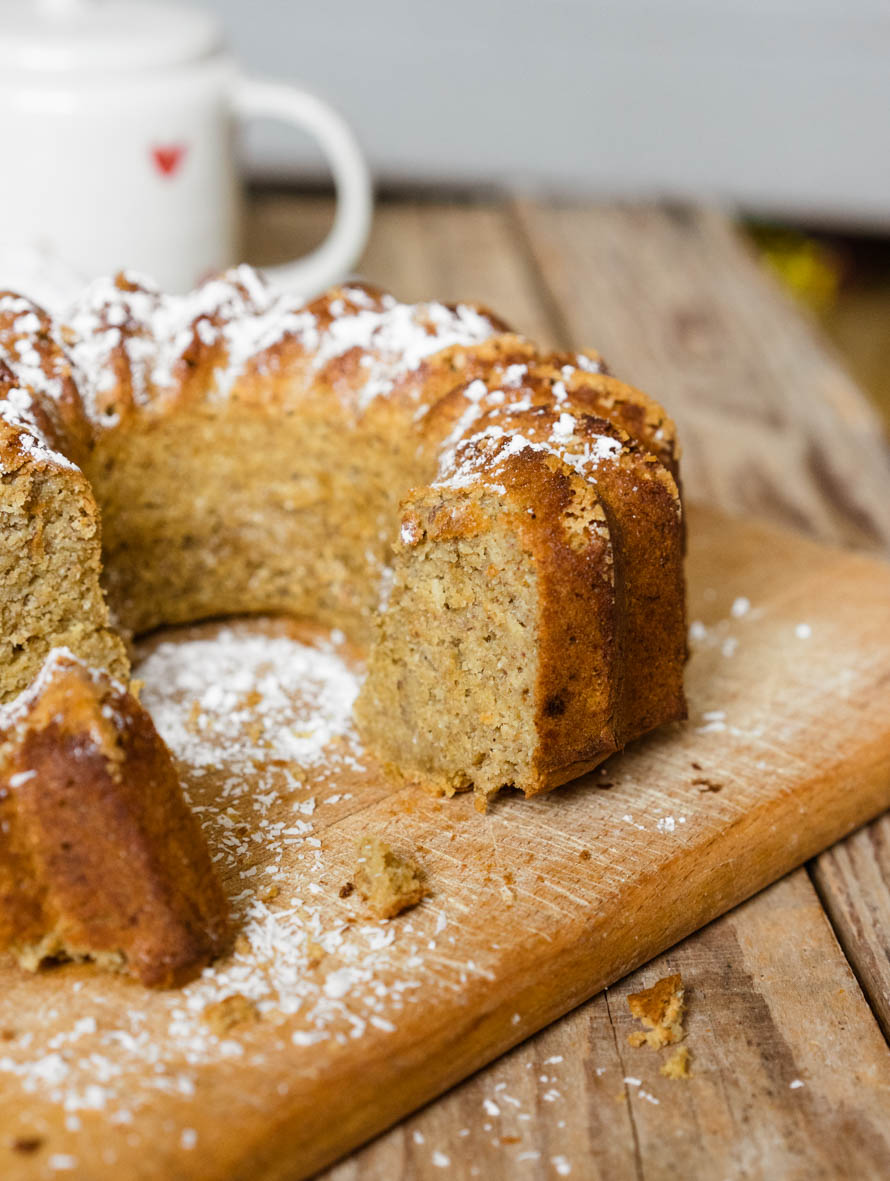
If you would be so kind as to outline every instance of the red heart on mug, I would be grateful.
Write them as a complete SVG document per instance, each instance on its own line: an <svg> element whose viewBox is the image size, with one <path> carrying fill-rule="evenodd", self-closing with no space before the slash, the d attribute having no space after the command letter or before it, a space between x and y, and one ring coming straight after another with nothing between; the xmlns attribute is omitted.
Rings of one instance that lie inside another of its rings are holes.
<svg viewBox="0 0 890 1181"><path fill-rule="evenodd" d="M187 150L186 145L152 145L151 150L151 156L158 171L164 176L173 176L179 169Z"/></svg>

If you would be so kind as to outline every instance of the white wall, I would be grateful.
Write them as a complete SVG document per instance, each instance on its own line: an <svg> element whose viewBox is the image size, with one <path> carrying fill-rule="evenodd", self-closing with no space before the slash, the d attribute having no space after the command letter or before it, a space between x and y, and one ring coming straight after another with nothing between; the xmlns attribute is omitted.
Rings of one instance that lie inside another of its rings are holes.
<svg viewBox="0 0 890 1181"><path fill-rule="evenodd" d="M890 225L890 0L628 0L609 4L596 0L327 0L302 4L280 0L213 0L238 52L251 71L300 80L334 100L357 128L379 178L388 181L479 182L555 191L728 199L754 210L801 213L832 220ZM317 174L318 159L293 137L265 127L248 138L253 170L280 176Z"/></svg>

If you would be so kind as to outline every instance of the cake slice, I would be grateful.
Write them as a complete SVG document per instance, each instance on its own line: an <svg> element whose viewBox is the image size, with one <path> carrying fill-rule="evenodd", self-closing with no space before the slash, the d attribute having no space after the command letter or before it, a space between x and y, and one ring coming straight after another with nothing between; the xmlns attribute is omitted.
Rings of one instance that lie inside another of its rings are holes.
<svg viewBox="0 0 890 1181"><path fill-rule="evenodd" d="M522 386L511 403L496 386L503 373L471 383L440 410L436 432L450 422L453 447L446 436L439 479L405 498L390 601L380 621L356 715L363 738L401 775L449 792L472 786L483 801L506 785L534 795L575 778L648 729L686 715L682 678L685 643L682 513L678 489L668 468L622 429L579 408L553 373L531 375L523 365Z"/></svg>
<svg viewBox="0 0 890 1181"><path fill-rule="evenodd" d="M226 902L196 820L183 797L173 760L146 712L124 686L62 649L53 650L30 689L0 711L0 951L11 951L25 968L35 970L45 959L89 959L102 966L127 971L149 986L174 986L191 976L224 948L228 931Z"/></svg>
<svg viewBox="0 0 890 1181"><path fill-rule="evenodd" d="M46 313L21 296L0 295L0 521L3 542L0 552L0 702L10 701L30 684L53 646L68 647L91 664L124 678L129 674L125 645L109 624L108 611L101 587L101 537L99 512L90 484L72 457L82 458L85 451L85 424L66 357L52 335Z"/></svg>
<svg viewBox="0 0 890 1181"><path fill-rule="evenodd" d="M617 748L614 727L618 678L613 554L605 515L594 490L554 454L516 445L508 438L464 445L455 471L406 498L394 561L394 583L387 608L381 617L365 683L355 708L362 737L402 776L449 793L473 786L482 801L508 784L531 794L552 788L591 768Z"/></svg>

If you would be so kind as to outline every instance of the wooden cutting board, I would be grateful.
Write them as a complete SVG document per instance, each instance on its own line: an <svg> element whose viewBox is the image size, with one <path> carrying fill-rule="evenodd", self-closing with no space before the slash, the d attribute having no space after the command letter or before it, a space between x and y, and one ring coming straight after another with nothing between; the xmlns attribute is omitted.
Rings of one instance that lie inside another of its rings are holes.
<svg viewBox="0 0 890 1181"><path fill-rule="evenodd" d="M131 982L70 965L28 978L10 965L0 968L0 1175L9 1178L298 1178L306 1176L450 1086L572 1007L890 806L890 566L769 529L698 510L690 521L690 720L653 735L578 783L532 802L506 794L481 816L467 796L441 801L409 788L392 793L346 724L354 656L342 645L276 621L204 626L156 637L143 648L147 704L179 754L192 800L201 809L242 927L234 954L184 991L152 995ZM428 874L431 895L419 908L386 924L369 919L353 892L346 897L356 837L371 832L416 855Z"/></svg>

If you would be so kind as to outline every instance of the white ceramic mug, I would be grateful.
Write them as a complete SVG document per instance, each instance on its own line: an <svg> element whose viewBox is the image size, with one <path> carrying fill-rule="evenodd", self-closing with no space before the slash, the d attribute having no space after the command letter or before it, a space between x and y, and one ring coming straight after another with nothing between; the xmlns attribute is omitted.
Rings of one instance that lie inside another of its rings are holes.
<svg viewBox="0 0 890 1181"><path fill-rule="evenodd" d="M368 237L372 204L370 174L352 133L342 119L316 96L292 86L245 79L224 49L218 24L208 13L196 9L125 0L1 0L0 33L4 61L0 79L0 139L5 175L0 185L0 286L7 286L22 258L38 254L84 279L128 266L153 276L166 290L185 290L204 275L239 260L242 191L235 154L235 131L238 118L264 116L288 121L316 136L328 160L337 187L337 210L330 235L313 253L284 267L268 269L274 281L309 295L342 278L355 263Z"/></svg>

